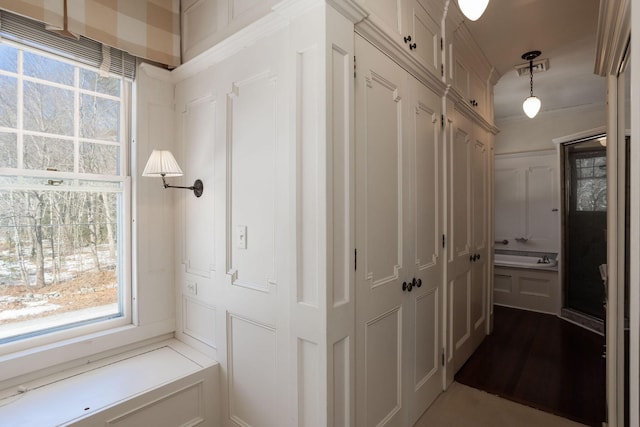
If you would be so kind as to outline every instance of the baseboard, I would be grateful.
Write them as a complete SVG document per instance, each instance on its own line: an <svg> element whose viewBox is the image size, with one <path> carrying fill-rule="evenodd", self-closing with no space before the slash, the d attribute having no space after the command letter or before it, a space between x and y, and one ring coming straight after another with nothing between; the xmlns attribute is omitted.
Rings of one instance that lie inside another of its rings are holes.
<svg viewBox="0 0 640 427"><path fill-rule="evenodd" d="M571 309L566 308L562 308L561 311L560 318L581 327L604 336L604 322L601 320L596 318L579 312Z"/></svg>

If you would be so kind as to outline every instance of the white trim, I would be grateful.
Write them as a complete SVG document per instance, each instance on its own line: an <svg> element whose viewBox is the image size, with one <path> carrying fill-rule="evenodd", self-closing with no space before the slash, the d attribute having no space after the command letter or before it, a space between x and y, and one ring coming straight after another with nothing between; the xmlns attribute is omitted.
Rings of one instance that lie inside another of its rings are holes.
<svg viewBox="0 0 640 427"><path fill-rule="evenodd" d="M640 281L640 169L636 166L640 164L640 73L640 31L633 31L631 35L631 68L633 72L631 76L631 95L630 99L631 107L630 123L631 127L631 154L630 165L637 165L630 170L630 207L631 211L630 238L630 294L629 298L630 312L630 341L629 400L630 404L629 413L629 425L634 426L640 425L639 403L640 399L639 381L640 371L640 289L639 285ZM640 8L636 6L631 8L631 22L640 30Z"/></svg>
<svg viewBox="0 0 640 427"><path fill-rule="evenodd" d="M596 54L594 72L599 75L604 76L611 74L616 75L620 67L623 63L631 30L631 21L629 18L629 11L632 0L601 0L600 5L596 43Z"/></svg>
<svg viewBox="0 0 640 427"><path fill-rule="evenodd" d="M556 149L540 149L542 150L528 151L524 152L506 153L500 153L495 155L496 160L500 159L521 158L525 157L542 156L548 155L549 156L553 155L554 157L558 154Z"/></svg>
<svg viewBox="0 0 640 427"><path fill-rule="evenodd" d="M562 144L573 141L586 138L593 137L607 133L607 129L606 126L603 126L579 132L569 135L552 139L553 144Z"/></svg>

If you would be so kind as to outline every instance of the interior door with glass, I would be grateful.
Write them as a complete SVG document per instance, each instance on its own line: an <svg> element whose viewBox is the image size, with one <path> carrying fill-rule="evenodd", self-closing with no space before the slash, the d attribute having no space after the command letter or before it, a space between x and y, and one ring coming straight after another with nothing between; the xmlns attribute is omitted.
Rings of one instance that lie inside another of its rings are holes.
<svg viewBox="0 0 640 427"><path fill-rule="evenodd" d="M602 320L605 318L604 299L604 288L599 266L607 263L606 235L607 231L607 173L605 140L604 137L564 146L565 201L564 258L565 308Z"/></svg>

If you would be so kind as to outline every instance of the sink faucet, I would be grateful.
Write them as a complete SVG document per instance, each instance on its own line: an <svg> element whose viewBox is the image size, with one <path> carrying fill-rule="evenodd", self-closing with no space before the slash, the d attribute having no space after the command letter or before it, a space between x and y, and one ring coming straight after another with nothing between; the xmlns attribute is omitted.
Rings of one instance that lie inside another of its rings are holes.
<svg viewBox="0 0 640 427"><path fill-rule="evenodd" d="M550 262L550 261L547 255L543 255L543 257L537 261L540 263L549 264Z"/></svg>

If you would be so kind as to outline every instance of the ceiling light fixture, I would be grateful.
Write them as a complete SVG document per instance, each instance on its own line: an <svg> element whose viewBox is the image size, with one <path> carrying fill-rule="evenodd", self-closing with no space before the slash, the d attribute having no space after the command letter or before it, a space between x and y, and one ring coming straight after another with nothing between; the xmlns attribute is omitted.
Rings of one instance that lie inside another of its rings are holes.
<svg viewBox="0 0 640 427"><path fill-rule="evenodd" d="M522 59L529 61L530 81L530 95L523 103L523 109L526 115L530 118L534 118L538 113L541 107L541 103L540 99L533 95L533 60L538 57L542 53L539 51L531 51L522 55Z"/></svg>
<svg viewBox="0 0 640 427"><path fill-rule="evenodd" d="M486 9L489 2L489 0L458 0L458 4L460 9L465 16L471 21L475 21L480 18Z"/></svg>

